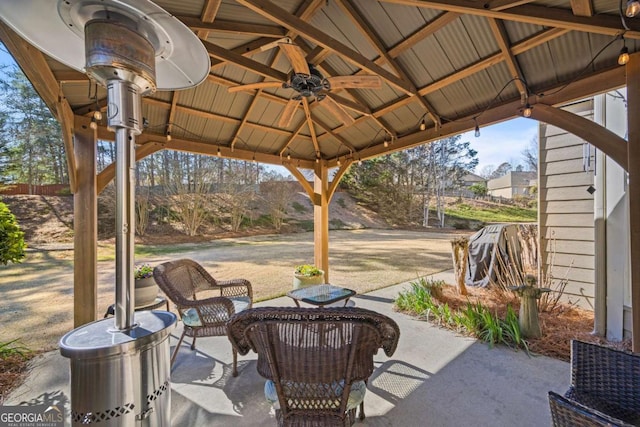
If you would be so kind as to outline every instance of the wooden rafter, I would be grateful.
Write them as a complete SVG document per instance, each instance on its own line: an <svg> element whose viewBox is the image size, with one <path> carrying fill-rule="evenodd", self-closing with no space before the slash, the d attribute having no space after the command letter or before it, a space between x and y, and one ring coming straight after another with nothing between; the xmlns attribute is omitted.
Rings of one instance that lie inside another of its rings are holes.
<svg viewBox="0 0 640 427"><path fill-rule="evenodd" d="M249 24L240 22L223 20L217 20L213 22L206 21L195 17L185 16L175 16L182 22L190 28L197 31L200 38L205 39L204 35L212 31L232 34L257 36L271 38L282 38L285 34L285 29L279 26L253 24Z"/></svg>
<svg viewBox="0 0 640 427"><path fill-rule="evenodd" d="M419 89L418 95L423 96L432 93L469 76L499 63L505 59L501 51L481 60L424 87ZM563 35L570 31L566 29L549 29L541 32L512 46L511 51L514 56L522 53ZM373 112L374 116L378 117L394 110L408 104L414 100L410 97L405 97L389 103L380 107Z"/></svg>
<svg viewBox="0 0 640 427"><path fill-rule="evenodd" d="M614 87L622 87L625 83L625 75L624 68L616 66L608 70L577 80L566 86L544 88L541 92L548 93L543 97L531 96L530 101L534 105L539 102L548 105L558 105L585 98L610 89ZM473 115L450 122L444 123L438 131L433 128L422 131L416 131L395 140L393 146L385 147L381 144L364 149L358 152L361 159L365 159L375 157L385 153L389 153L399 151L436 140L468 131L474 128L475 124ZM517 117L522 108L520 99L516 99L486 110L478 120L481 126L487 125ZM335 160L330 163L329 167L335 167Z"/></svg>
<svg viewBox="0 0 640 427"><path fill-rule="evenodd" d="M405 81L409 82L412 93L417 93L417 88L414 86L406 72L387 52L386 48L380 39L379 35L375 33L371 26L361 15L350 0L336 0L336 2L364 36L366 37L369 42L377 51L381 59L385 62L395 71L396 75ZM440 124L440 119L435 110L423 96L418 96L418 101L435 123Z"/></svg>
<svg viewBox="0 0 640 427"><path fill-rule="evenodd" d="M524 101L528 93L528 89L524 83L524 77L519 65L509 45L508 36L505 28L503 22L493 18L489 18L488 21L491 29L503 55L504 60L510 73L512 78L521 95L521 97Z"/></svg>
<svg viewBox="0 0 640 427"><path fill-rule="evenodd" d="M326 123L317 117L314 117L314 122L316 123L326 131L326 135L334 138L340 142L343 145L348 148L350 152L354 152L358 150L354 147L351 143L341 136L333 132L330 126ZM311 109L318 108L319 104L316 102L310 107Z"/></svg>
<svg viewBox="0 0 640 427"><path fill-rule="evenodd" d="M296 32L302 36L340 55L346 60L374 74L378 75L388 83L405 93L412 95L410 86L407 82L403 81L365 57L361 54L325 34L302 19L290 14L285 10L268 1L246 0L236 0L241 4L275 22Z"/></svg>
<svg viewBox="0 0 640 427"><path fill-rule="evenodd" d="M283 165L298 181L301 185L312 201L314 200L315 196L313 187L309 183L304 175L300 171L297 167L286 161Z"/></svg>
<svg viewBox="0 0 640 427"><path fill-rule="evenodd" d="M575 16L571 10L526 4L512 7L501 10L492 10L484 7L486 3L467 0L438 0L434 1L414 0L380 0L382 2L435 9L480 16L546 26L613 36L621 34L625 30L618 16L602 15L591 17ZM627 22L631 30L625 32L625 37L636 39L640 38L640 24L633 22Z"/></svg>
<svg viewBox="0 0 640 427"><path fill-rule="evenodd" d="M592 0L571 0L571 5L572 11L574 15L579 16L591 17L594 13Z"/></svg>
<svg viewBox="0 0 640 427"><path fill-rule="evenodd" d="M172 99L171 104L169 111L167 123L167 133L169 134L172 132L173 124L175 116L177 109L177 103L180 96L180 92L176 91L174 91L172 95Z"/></svg>
<svg viewBox="0 0 640 427"><path fill-rule="evenodd" d="M460 16L460 13L445 12L437 17L426 25L418 30L402 41L388 49L388 55L393 58L397 57L404 52L414 46L421 41L430 36L452 22Z"/></svg>
<svg viewBox="0 0 640 427"><path fill-rule="evenodd" d="M201 14L201 21L204 23L212 23L215 19L220 6L223 0L206 0ZM205 28L204 29L200 28L197 32L198 37L205 40L207 39L209 33L209 29Z"/></svg>
<svg viewBox="0 0 640 427"><path fill-rule="evenodd" d="M277 151L278 155L282 156L284 152L300 133L305 126L307 122L305 116L305 118L301 120L299 124L297 125L296 129L289 138Z"/></svg>
<svg viewBox="0 0 640 427"><path fill-rule="evenodd" d="M233 64L262 76L279 81L286 81L288 75L249 58L214 44L206 41L202 41L209 54L214 57Z"/></svg>

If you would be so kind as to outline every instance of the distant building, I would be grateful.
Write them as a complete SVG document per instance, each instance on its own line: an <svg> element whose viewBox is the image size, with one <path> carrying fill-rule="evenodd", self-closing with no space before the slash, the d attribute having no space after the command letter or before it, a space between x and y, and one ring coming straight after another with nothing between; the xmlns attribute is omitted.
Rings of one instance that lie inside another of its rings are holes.
<svg viewBox="0 0 640 427"><path fill-rule="evenodd" d="M510 199L516 196L531 196L531 187L536 185L537 179L537 172L522 172L510 171L504 176L487 181L487 194L496 197L501 197Z"/></svg>
<svg viewBox="0 0 640 427"><path fill-rule="evenodd" d="M482 185L486 185L488 181L484 178L478 175L471 173L469 173L464 175L460 178L460 186L463 188L468 188L472 186L477 184Z"/></svg>

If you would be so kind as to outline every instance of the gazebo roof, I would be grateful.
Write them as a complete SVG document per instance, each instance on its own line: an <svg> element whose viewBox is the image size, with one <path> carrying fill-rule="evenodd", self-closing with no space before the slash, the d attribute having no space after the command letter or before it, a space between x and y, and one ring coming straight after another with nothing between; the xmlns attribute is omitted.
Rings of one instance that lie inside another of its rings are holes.
<svg viewBox="0 0 640 427"><path fill-rule="evenodd" d="M556 105L624 85L625 70L616 63L624 42L631 53L636 51L640 27L635 18L622 19L618 0L481 1L355 0L164 0L155 2L198 33L211 57L212 65L208 78L196 88L173 92L157 92L143 99L143 114L150 124L137 141L142 144L153 143L159 148L168 148L313 169L316 159L334 167L339 161L364 159L521 115L526 103ZM90 116L95 109L107 106L104 88L97 89L97 101L89 98L91 82L84 76L26 46L3 24L0 35L58 119L60 96L77 116ZM294 103L293 115L289 123L278 123L295 90L275 87L228 92L231 87L265 81L288 81L292 64L277 42L287 37L304 52L307 61L325 76L380 75L380 88L332 89L324 100L318 101L313 96ZM101 139L114 139L103 121L98 132Z"/></svg>

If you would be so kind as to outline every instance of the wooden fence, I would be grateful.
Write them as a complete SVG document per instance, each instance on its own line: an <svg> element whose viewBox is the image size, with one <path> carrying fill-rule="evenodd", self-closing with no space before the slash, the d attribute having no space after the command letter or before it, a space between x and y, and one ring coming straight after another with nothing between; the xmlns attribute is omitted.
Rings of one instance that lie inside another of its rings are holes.
<svg viewBox="0 0 640 427"><path fill-rule="evenodd" d="M34 185L24 184L11 184L9 185L0 185L0 194L5 195L46 195L50 196L61 195L69 195L70 193L69 185L67 184Z"/></svg>

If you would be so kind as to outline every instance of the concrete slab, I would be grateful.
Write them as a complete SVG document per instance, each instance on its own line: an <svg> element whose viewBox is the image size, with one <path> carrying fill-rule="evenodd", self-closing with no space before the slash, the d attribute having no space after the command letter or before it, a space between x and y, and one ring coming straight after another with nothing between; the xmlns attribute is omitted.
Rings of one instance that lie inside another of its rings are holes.
<svg viewBox="0 0 640 427"><path fill-rule="evenodd" d="M409 285L403 284L354 297L357 306L374 310L394 318L400 326L401 336L397 351L390 359L381 352L374 358L377 368L370 380L365 401L365 426L550 426L547 391L563 392L568 387L570 371L568 363L540 356L534 357L502 347L490 349L484 344L393 311L392 304L398 292ZM256 354L238 358L240 375L236 378L231 377L231 346L225 337L198 339L198 349L194 352L184 343L172 371L172 426L272 426L276 422L263 395L264 380L256 373ZM50 352L36 359L25 383L8 397L6 404L37 403L62 404L70 412L68 360L61 357L58 352ZM259 303L258 306L293 306L289 298L285 297ZM451 271L433 276L453 283ZM172 347L176 343L180 333L179 326L172 335Z"/></svg>

